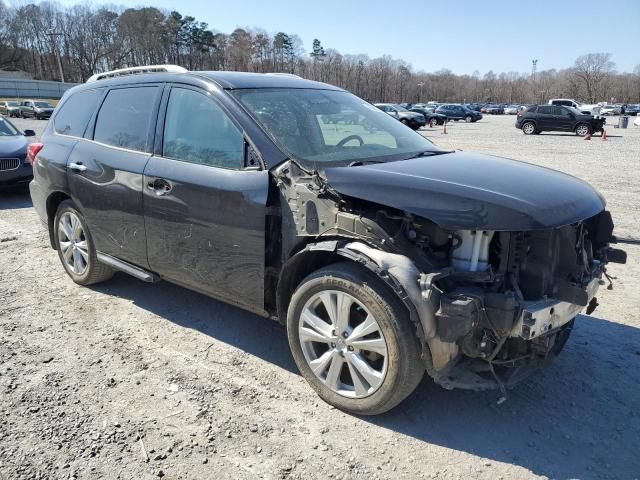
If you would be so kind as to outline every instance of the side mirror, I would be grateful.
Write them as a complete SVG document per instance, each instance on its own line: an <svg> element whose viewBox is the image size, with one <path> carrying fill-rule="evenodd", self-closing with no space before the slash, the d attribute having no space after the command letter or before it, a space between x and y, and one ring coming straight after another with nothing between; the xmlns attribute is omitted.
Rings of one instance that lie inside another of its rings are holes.
<svg viewBox="0 0 640 480"><path fill-rule="evenodd" d="M28 129L26 130L24 130L23 135L26 137L34 137L36 134L34 130Z"/></svg>

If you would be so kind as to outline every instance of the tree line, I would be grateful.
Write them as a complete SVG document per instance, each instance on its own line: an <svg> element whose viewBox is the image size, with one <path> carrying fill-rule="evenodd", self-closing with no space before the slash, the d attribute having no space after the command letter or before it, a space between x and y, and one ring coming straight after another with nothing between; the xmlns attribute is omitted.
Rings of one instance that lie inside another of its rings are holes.
<svg viewBox="0 0 640 480"><path fill-rule="evenodd" d="M176 11L167 12L154 7L130 8L82 5L63 7L56 3L44 2L8 6L0 0L0 69L24 70L37 79L83 82L96 72L149 64L178 64L190 70L219 70L293 73L309 79L335 84L373 102L415 102L433 100L444 102L475 102L542 103L553 97L574 98L585 103L608 101L640 103L640 65L631 73L618 73L609 53L588 53L578 58L572 66L560 70L552 69L535 72L475 72L471 75L458 75L444 68L435 72L415 71L408 62L387 55L377 58L360 55L344 54L333 48L325 48L317 38L307 54L298 35L282 32L272 34L260 29L237 28L231 33L220 33L191 16L184 16Z"/></svg>

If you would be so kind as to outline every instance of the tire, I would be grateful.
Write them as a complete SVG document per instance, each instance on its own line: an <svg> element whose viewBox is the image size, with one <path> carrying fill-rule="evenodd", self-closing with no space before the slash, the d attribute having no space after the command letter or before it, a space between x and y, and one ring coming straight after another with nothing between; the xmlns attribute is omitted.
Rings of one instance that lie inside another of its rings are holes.
<svg viewBox="0 0 640 480"><path fill-rule="evenodd" d="M583 137L586 135L591 134L592 132L590 125L583 123L577 125L575 131L576 135Z"/></svg>
<svg viewBox="0 0 640 480"><path fill-rule="evenodd" d="M313 273L303 280L294 293L288 310L287 321L288 340L295 362L305 379L323 400L339 409L355 414L374 415L383 413L394 407L412 393L424 375L425 367L420 354L420 346L408 314L396 296L379 277L359 265L347 262L329 265ZM347 317L335 314L337 321L331 322L325 302L335 303L335 311L339 312L340 299L351 301ZM367 349L362 342L370 344L376 351ZM310 365L314 361L317 375ZM362 325L369 325L364 331Z"/></svg>
<svg viewBox="0 0 640 480"><path fill-rule="evenodd" d="M85 220L75 205L71 200L65 200L59 205L54 221L54 238L59 257L67 273L75 283L87 286L107 280L113 276L114 272L111 268L97 260L95 248ZM71 228L61 229L61 222L65 223ZM70 249L72 254L67 255ZM69 244L65 249L65 244Z"/></svg>
<svg viewBox="0 0 640 480"><path fill-rule="evenodd" d="M533 122L528 121L523 123L522 128L523 133L527 135L531 135L535 133L536 130L535 125Z"/></svg>
<svg viewBox="0 0 640 480"><path fill-rule="evenodd" d="M467 123L471 123L472 119L472 117L470 116L466 116L465 118L465 122Z"/></svg>
<svg viewBox="0 0 640 480"><path fill-rule="evenodd" d="M432 128L436 127L438 124L438 120L435 118L431 118L429 121L429 127Z"/></svg>
<svg viewBox="0 0 640 480"><path fill-rule="evenodd" d="M408 121L405 119L401 119L400 122L407 126L408 126Z"/></svg>

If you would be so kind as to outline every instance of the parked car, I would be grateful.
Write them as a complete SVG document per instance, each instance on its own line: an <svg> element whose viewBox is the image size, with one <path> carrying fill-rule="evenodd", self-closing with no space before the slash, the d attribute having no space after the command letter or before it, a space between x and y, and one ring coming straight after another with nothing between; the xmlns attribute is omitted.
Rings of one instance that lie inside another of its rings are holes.
<svg viewBox="0 0 640 480"><path fill-rule="evenodd" d="M504 108L504 114L508 114L513 115L517 114L521 107L520 105L510 105Z"/></svg>
<svg viewBox="0 0 640 480"><path fill-rule="evenodd" d="M575 108L579 110L580 108L580 104L576 101L572 99L552 99L548 101L548 105L565 106L571 107Z"/></svg>
<svg viewBox="0 0 640 480"><path fill-rule="evenodd" d="M377 103L375 106L386 113L400 121L402 123L408 126L414 130L416 130L426 125L426 118L420 113L412 112L398 105L393 104Z"/></svg>
<svg viewBox="0 0 640 480"><path fill-rule="evenodd" d="M504 107L500 105L494 104L489 104L491 105L486 105L484 108L484 113L489 114L495 115L498 114L504 114Z"/></svg>
<svg viewBox="0 0 640 480"><path fill-rule="evenodd" d="M18 115L20 103L16 101L2 101L0 104L0 113L5 115L9 117L17 117Z"/></svg>
<svg viewBox="0 0 640 480"><path fill-rule="evenodd" d="M620 115L621 113L621 107L618 105L606 105L601 107L600 111L600 115L608 116L611 115Z"/></svg>
<svg viewBox="0 0 640 480"><path fill-rule="evenodd" d="M28 143L26 137L34 137L36 133L32 130L21 131L10 122L6 117L0 116L0 187L14 186L22 184L26 185L32 179L32 166L27 160L27 155Z"/></svg>
<svg viewBox="0 0 640 480"><path fill-rule="evenodd" d="M593 116L584 114L573 107L548 105L531 106L525 111L518 114L515 127L521 129L526 135L538 134L544 131L554 131L575 132L576 135L583 136L597 132L602 131L606 120L602 118L597 118Z"/></svg>
<svg viewBox="0 0 640 480"><path fill-rule="evenodd" d="M477 112L481 112L480 111L483 105L476 103L471 103L473 104L468 104L464 106L470 110L472 110Z"/></svg>
<svg viewBox="0 0 640 480"><path fill-rule="evenodd" d="M482 114L466 108L461 105L453 104L446 104L438 107L434 112L438 114L446 116L450 120L458 121L463 120L468 123L477 121L482 119Z"/></svg>
<svg viewBox="0 0 640 480"><path fill-rule="evenodd" d="M421 114L425 117L426 124L433 128L437 125L443 125L447 118L446 116L441 114L437 113L432 109L416 107L412 107L409 111Z"/></svg>
<svg viewBox="0 0 640 480"><path fill-rule="evenodd" d="M46 101L32 100L25 100L20 104L19 111L19 117L25 118L46 119L50 118L55 108Z"/></svg>
<svg viewBox="0 0 640 480"><path fill-rule="evenodd" d="M628 104L625 110L625 114L634 116L640 113L640 104Z"/></svg>
<svg viewBox="0 0 640 480"><path fill-rule="evenodd" d="M587 304L589 313L597 306L595 296L607 262L625 260L624 252L608 247L614 226L600 194L582 180L546 168L494 156L442 149L361 99L337 87L290 76L235 72L189 72L175 65L126 69L93 76L87 83L67 90L39 142L31 147L34 176L30 186L33 203L68 276L81 286L106 281L117 269L149 282L165 279L285 324L293 357L304 378L328 404L357 414L380 414L409 396L427 371L442 387L481 389L510 387L525 370L547 363L561 351L571 333L574 319ZM326 125L320 117L356 111L359 121L353 125ZM238 335L252 335L238 319Z"/></svg>

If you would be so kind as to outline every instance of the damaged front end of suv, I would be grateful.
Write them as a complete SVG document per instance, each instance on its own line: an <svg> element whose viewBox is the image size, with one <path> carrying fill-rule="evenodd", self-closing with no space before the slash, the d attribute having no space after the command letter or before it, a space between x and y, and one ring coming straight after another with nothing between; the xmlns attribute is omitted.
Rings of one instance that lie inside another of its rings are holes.
<svg viewBox="0 0 640 480"><path fill-rule="evenodd" d="M570 175L522 162L481 154L443 150L358 97L325 84L311 88L238 89L232 93L282 151L282 160L271 164L266 239L265 310L286 324L294 360L307 381L326 402L348 411L367 414L382 413L399 403L417 386L425 371L444 388L505 389L534 367L548 363L565 345L576 316L581 310L594 311L596 290L607 277L606 263L626 261L625 252L611 248L613 224L602 197L590 185Z"/></svg>
<svg viewBox="0 0 640 480"><path fill-rule="evenodd" d="M415 324L427 372L442 387L480 390L498 388L503 391L538 366L546 365L563 347L569 337L575 317L584 309L590 314L597 306L596 292L608 277L606 269L607 262L625 263L627 254L611 247L613 224L602 197L590 186L574 177L521 162L462 152L439 152L443 157L422 156L398 162L330 168L321 173L307 171L294 162L287 162L274 171L280 199L279 224L285 265L279 286L279 308L286 308L289 292L287 278L296 268L286 268L297 263L326 263L330 257L350 259L377 273L402 300ZM297 251L288 262L288 254Z"/></svg>

